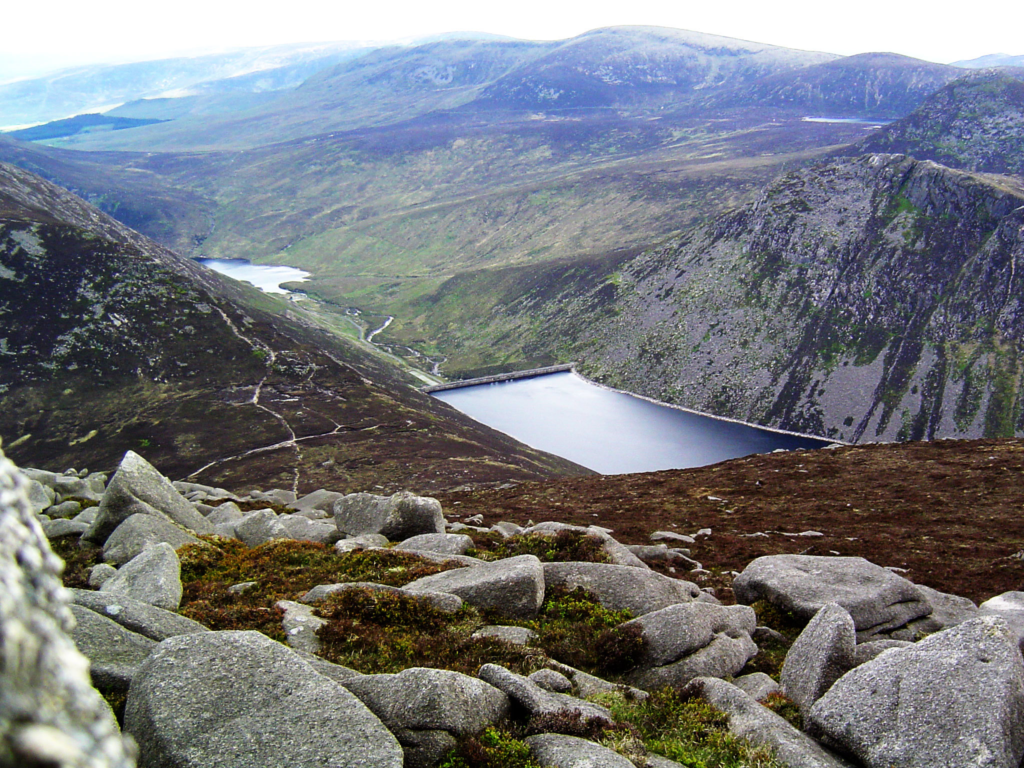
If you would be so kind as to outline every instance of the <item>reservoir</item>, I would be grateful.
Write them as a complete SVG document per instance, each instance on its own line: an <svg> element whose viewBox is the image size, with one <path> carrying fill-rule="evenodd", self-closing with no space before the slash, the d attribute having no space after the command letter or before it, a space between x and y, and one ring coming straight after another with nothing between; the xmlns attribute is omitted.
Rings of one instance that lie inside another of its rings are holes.
<svg viewBox="0 0 1024 768"><path fill-rule="evenodd" d="M505 382L478 385L442 391L433 395L468 415L531 446L568 459L605 475L702 466L733 458L780 449L821 448L830 441L778 432L697 414L600 387L570 371Z"/></svg>
<svg viewBox="0 0 1024 768"><path fill-rule="evenodd" d="M213 270L237 280L246 282L267 293L289 295L291 292L281 287L281 283L305 281L312 274L293 267L274 265L256 265L245 259L225 259L197 258L197 262Z"/></svg>

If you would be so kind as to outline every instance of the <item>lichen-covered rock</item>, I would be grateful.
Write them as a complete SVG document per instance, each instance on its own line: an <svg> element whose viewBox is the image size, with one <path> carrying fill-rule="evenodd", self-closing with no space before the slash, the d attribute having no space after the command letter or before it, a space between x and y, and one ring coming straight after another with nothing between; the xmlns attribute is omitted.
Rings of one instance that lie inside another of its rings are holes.
<svg viewBox="0 0 1024 768"><path fill-rule="evenodd" d="M429 591L406 591L405 589L371 582L347 582L337 584L317 585L300 597L299 602L308 604L320 602L326 599L331 595L352 590L364 590L371 593L378 592L388 593L416 600L446 613L454 613L461 609L463 604L462 599L453 594Z"/></svg>
<svg viewBox="0 0 1024 768"><path fill-rule="evenodd" d="M445 592L457 595L466 602L479 608L488 608L513 618L530 618L535 615L543 602L545 591L544 571L538 558L532 555L523 555L471 567L455 569L418 579L405 586L405 590L412 593L433 592Z"/></svg>
<svg viewBox="0 0 1024 768"><path fill-rule="evenodd" d="M543 564L545 582L548 587L563 587L570 589L581 587L594 594L605 608L612 610L629 610L637 617L675 604L693 601L700 595L700 589L693 583L675 579L645 569L602 563L568 562L557 562Z"/></svg>
<svg viewBox="0 0 1024 768"><path fill-rule="evenodd" d="M141 768L172 766L216 766L220 768L267 768L271 766L353 768L402 768L404 754L395 738L361 701L339 684L318 672L292 650L258 633L229 631L180 636L162 641L136 673L125 707L125 730L139 742Z"/></svg>
<svg viewBox="0 0 1024 768"><path fill-rule="evenodd" d="M168 480L138 454L128 450L107 486L99 506L97 517L83 538L94 543L102 545L110 534L125 520L135 514L148 514L166 518L196 534L209 534L214 532L213 526L173 486Z"/></svg>
<svg viewBox="0 0 1024 768"><path fill-rule="evenodd" d="M796 703L805 717L814 703L844 674L856 665L856 633L852 619L847 611L836 603L827 603L815 616L795 641L787 653L780 676L780 681L787 697Z"/></svg>
<svg viewBox="0 0 1024 768"><path fill-rule="evenodd" d="M119 566L128 562L148 547L161 542L167 543L175 550L186 544L199 543L199 539L184 529L161 517L143 514L136 514L123 521L109 536L103 546L103 560Z"/></svg>
<svg viewBox="0 0 1024 768"><path fill-rule="evenodd" d="M772 555L758 558L751 562L732 584L738 603L750 604L762 599L808 622L828 602L837 603L851 614L860 642L874 634L894 629L931 613L932 608L925 597L912 583L888 570L859 557L829 557L798 555Z"/></svg>
<svg viewBox="0 0 1024 768"><path fill-rule="evenodd" d="M62 563L50 550L28 499L28 481L0 452L0 647L4 648L0 660L0 764L7 766L53 765L62 768L131 768L134 764L132 749L121 737L111 711L90 682L87 660L76 648L69 635L74 622L59 576Z"/></svg>
<svg viewBox="0 0 1024 768"><path fill-rule="evenodd" d="M421 534L445 532L445 523L440 503L431 497L422 497L403 491L388 497L365 493L349 494L335 501L333 507L335 522L340 533L352 536L371 533L378 533L393 541L399 541Z"/></svg>
<svg viewBox="0 0 1024 768"><path fill-rule="evenodd" d="M169 544L159 543L145 550L123 566L111 577L102 584L100 590L109 594L127 597L171 611L176 611L182 599L183 589L180 576L181 572L180 562L173 548Z"/></svg>
<svg viewBox="0 0 1024 768"><path fill-rule="evenodd" d="M1000 618L984 617L968 621L905 648L891 649L846 674L811 708L808 719L832 743L840 746L861 760L867 768L933 768L937 766L978 766L982 768L1018 768L1024 751L1024 664L1014 635Z"/></svg>

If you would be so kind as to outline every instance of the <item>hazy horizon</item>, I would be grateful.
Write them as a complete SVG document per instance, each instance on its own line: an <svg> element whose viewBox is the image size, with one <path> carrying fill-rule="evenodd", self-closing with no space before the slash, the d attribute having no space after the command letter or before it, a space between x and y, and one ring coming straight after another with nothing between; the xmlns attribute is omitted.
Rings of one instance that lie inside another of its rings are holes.
<svg viewBox="0 0 1024 768"><path fill-rule="evenodd" d="M662 26L792 48L848 55L882 50L946 64L992 54L1020 55L1024 51L1017 31L1024 20L1024 10L1016 0L979 0L967 17L929 13L879 0L866 0L852 10L829 9L809 0L782 0L774 4L745 0L716 5L635 0L623 8L621 3L593 2L584 7L533 0L522 0L513 16L501 8L460 0L428 4L403 2L351 9L319 0L293 0L287 13L253 13L251 4L230 0L178 0L171 14L163 7L138 4L135 0L96 0L88 4L70 0L43 0L8 10L8 28L19 30L0 48L0 81L42 75L73 67L155 60L277 45L345 42L370 44L403 43L435 35L477 32L530 40L561 40L607 26Z"/></svg>

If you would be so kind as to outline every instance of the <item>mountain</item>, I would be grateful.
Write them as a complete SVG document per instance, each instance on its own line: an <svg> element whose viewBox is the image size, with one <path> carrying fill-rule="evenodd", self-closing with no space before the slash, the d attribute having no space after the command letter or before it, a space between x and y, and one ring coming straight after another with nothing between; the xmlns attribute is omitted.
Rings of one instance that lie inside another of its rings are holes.
<svg viewBox="0 0 1024 768"><path fill-rule="evenodd" d="M367 349L328 333L315 315L217 275L154 244L61 189L12 166L0 165L0 360L0 432L6 454L27 466L113 468L127 449L133 449L165 466L171 475L247 489L258 477L271 484L306 491L325 486L369 490L375 487L437 489L467 483L536 478L585 470L527 447L482 426L415 389L413 378Z"/></svg>
<svg viewBox="0 0 1024 768"><path fill-rule="evenodd" d="M603 258L459 275L399 311L410 323L396 332L436 339L456 368L459 362L515 366L515 356L551 361L580 360L584 372L616 387L724 416L849 441L1012 435L1024 432L1021 357L1024 328L1024 273L1015 268L1024 251L1024 186L1010 177L981 176L898 155L868 155L816 165L780 177L747 206L644 254L612 253Z"/></svg>
<svg viewBox="0 0 1024 768"><path fill-rule="evenodd" d="M985 69L997 67L1024 67L1024 55L1015 56L999 53L1001 54L991 54L968 60L963 60L951 63L951 66L973 69Z"/></svg>
<svg viewBox="0 0 1024 768"><path fill-rule="evenodd" d="M908 154L965 170L1024 175L1024 69L984 71L955 81L938 90L911 114L875 133L857 146L856 152L894 152Z"/></svg>
<svg viewBox="0 0 1024 768"><path fill-rule="evenodd" d="M546 111L607 109L650 110L689 99L703 89L745 83L764 75L807 66L836 58L833 54L807 52L678 30L650 27L618 27L596 30L565 41L447 40L411 47L394 46L376 50L317 73L298 88L230 114L187 115L175 123L147 127L113 136L84 136L67 145L88 149L187 150L238 149L369 127L401 124L430 113L459 109L481 115ZM167 113L133 113L118 116L161 118Z"/></svg>
<svg viewBox="0 0 1024 768"><path fill-rule="evenodd" d="M812 116L878 118L899 118L909 113L934 91L964 74L956 68L890 53L865 53L819 63L796 70L770 74L753 83L710 95L700 107L733 108L765 107L793 110Z"/></svg>
<svg viewBox="0 0 1024 768"><path fill-rule="evenodd" d="M25 125L65 118L84 113L107 110L124 102L158 96L241 92L247 94L257 94L295 87L315 72L366 51L366 47L356 43L326 43L322 44L296 44L244 49L216 54L111 65L97 65L63 70L49 75L0 84L0 112L4 126Z"/></svg>

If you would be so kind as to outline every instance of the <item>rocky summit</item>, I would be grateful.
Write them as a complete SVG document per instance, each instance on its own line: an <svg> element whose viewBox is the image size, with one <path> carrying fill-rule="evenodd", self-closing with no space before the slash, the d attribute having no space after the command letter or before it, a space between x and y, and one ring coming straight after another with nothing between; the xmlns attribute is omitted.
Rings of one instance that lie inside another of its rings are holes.
<svg viewBox="0 0 1024 768"><path fill-rule="evenodd" d="M1024 601L1013 591L983 604L921 585L863 558L785 554L759 557L734 576L729 590L698 586L709 572L689 556L715 548L714 531L650 532L649 541L689 545L668 558L668 544L623 544L606 528L551 521L523 526L500 520L489 526L410 492L381 496L269 489L241 495L193 482L171 482L137 453L128 453L111 477L92 475L73 530L51 526L66 512L64 496L82 477L16 468L5 460L0 525L15 532L8 564L9 604L0 615L0 633L23 644L57 644L67 658L89 658L93 690L82 675L75 698L53 698L41 709L17 709L19 684L48 675L46 653L1 669L5 705L0 717L4 764L284 766L461 768L479 765L569 768L582 765L634 768L707 764L837 768L945 765L1017 768L1024 754ZM41 562L49 577L19 582L16 563ZM66 591L57 589L53 546L67 558ZM33 604L52 618L25 624Z"/></svg>

